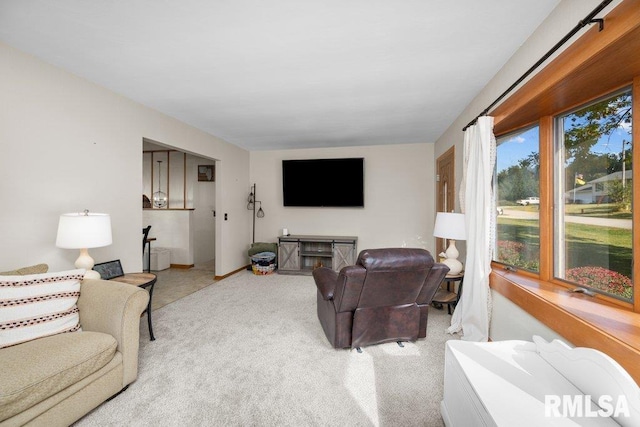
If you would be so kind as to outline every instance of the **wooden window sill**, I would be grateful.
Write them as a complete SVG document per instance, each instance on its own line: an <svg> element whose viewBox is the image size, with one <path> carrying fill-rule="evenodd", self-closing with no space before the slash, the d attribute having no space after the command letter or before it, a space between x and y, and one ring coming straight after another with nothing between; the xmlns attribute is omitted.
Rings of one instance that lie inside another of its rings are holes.
<svg viewBox="0 0 640 427"><path fill-rule="evenodd" d="M510 271L493 269L490 278L490 287L510 300L576 346L595 348L605 353L622 365L638 384L640 384L640 313L631 312L586 295L571 293L565 288L554 284L523 276Z"/></svg>

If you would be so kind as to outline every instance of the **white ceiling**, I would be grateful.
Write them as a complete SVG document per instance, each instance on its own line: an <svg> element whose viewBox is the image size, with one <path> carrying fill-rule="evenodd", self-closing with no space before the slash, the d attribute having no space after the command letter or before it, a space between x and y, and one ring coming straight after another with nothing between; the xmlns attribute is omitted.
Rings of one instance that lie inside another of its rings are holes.
<svg viewBox="0 0 640 427"><path fill-rule="evenodd" d="M10 45L249 150L434 142L511 56L557 4L559 0L145 0L1 0L0 5L0 40Z"/></svg>

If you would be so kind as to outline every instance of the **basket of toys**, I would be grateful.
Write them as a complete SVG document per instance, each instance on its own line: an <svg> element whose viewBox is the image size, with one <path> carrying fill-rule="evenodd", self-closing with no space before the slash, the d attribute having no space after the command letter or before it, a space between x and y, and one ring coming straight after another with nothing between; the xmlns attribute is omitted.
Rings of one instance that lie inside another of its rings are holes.
<svg viewBox="0 0 640 427"><path fill-rule="evenodd" d="M276 259L276 254L272 252L261 252L251 256L252 268L253 273L257 275L264 275L272 273L276 269L275 257Z"/></svg>

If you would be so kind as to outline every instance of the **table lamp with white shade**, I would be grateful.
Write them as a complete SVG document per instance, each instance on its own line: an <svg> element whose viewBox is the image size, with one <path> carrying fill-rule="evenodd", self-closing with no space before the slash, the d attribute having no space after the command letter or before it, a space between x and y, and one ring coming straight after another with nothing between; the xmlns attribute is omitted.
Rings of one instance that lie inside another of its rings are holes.
<svg viewBox="0 0 640 427"><path fill-rule="evenodd" d="M84 278L96 279L100 279L100 274L92 269L94 265L94 259L88 254L88 249L107 246L112 243L111 223L109 214L99 213L90 213L87 209L83 212L79 213L69 213L60 215L56 243L57 247L69 249L80 249L80 255L75 263L75 268L84 268L86 271Z"/></svg>
<svg viewBox="0 0 640 427"><path fill-rule="evenodd" d="M466 230L464 214L461 213L437 212L433 236L449 240L449 246L445 252L446 258L442 262L450 268L449 275L456 275L462 272L463 267L461 262L458 260L459 252L454 244L456 240L466 240Z"/></svg>

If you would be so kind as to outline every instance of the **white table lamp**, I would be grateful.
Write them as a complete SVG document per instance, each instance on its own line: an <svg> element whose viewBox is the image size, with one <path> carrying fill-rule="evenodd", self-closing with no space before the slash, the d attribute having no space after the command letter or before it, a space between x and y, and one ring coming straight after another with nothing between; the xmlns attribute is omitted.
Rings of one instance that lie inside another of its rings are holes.
<svg viewBox="0 0 640 427"><path fill-rule="evenodd" d="M80 255L75 263L75 268L84 268L86 271L84 278L96 279L100 279L100 274L92 269L94 265L94 259L88 254L88 249L107 246L112 243L112 237L110 215L101 213L91 213L87 210L81 213L69 213L60 215L56 243L57 247L69 249L80 249Z"/></svg>
<svg viewBox="0 0 640 427"><path fill-rule="evenodd" d="M459 252L454 244L456 240L466 240L466 230L464 214L460 213L437 212L434 230L434 236L449 240L449 245L445 253L446 259L442 262L450 268L449 275L456 275L462 272L463 267L461 262L458 260Z"/></svg>

